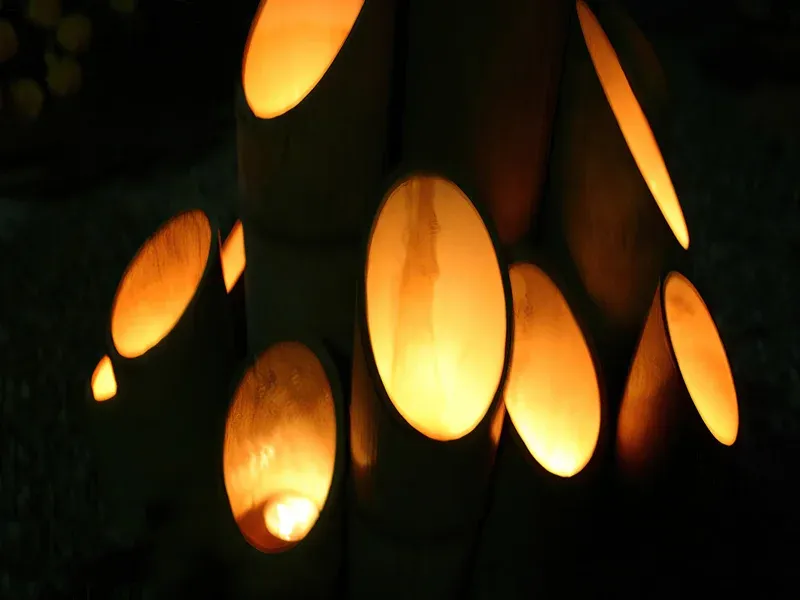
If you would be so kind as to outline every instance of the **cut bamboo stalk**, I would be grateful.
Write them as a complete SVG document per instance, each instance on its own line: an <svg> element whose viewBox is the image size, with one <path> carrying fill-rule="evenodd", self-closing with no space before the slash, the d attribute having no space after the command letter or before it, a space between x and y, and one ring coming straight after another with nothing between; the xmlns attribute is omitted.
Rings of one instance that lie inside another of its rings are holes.
<svg viewBox="0 0 800 600"><path fill-rule="evenodd" d="M187 546L195 551L194 560L176 568L169 550L163 553L162 586L164 597L183 597L207 577L202 568L204 558L218 574L224 574L224 597L248 599L275 598L304 600L339 597L343 539L342 491L347 461L346 407L337 371L323 344L313 340L274 343L249 364L236 384L227 418L214 435L216 458L204 464L205 476L202 489L179 524L180 535L171 536L177 543L176 552Z"/></svg>
<svg viewBox="0 0 800 600"><path fill-rule="evenodd" d="M504 415L500 393L507 368L512 326L508 277L491 225L460 188L444 177L416 172L401 176L385 195L372 227L359 294L350 411L350 439L352 484L349 505L348 598L458 598L463 594L474 543L485 507L489 481Z"/></svg>
<svg viewBox="0 0 800 600"><path fill-rule="evenodd" d="M287 335L304 333L330 341L341 351L350 354L360 242L373 209L370 202L385 175L395 8L392 0L271 0L260 3L244 54L241 86L237 106L237 125L240 195L239 212L245 228L248 263L246 274L249 346L253 354ZM288 312L276 313L287 301L292 303Z"/></svg>
<svg viewBox="0 0 800 600"><path fill-rule="evenodd" d="M514 342L510 367L503 395L509 417L500 445L493 484L490 509L484 523L470 588L470 598L586 597L602 595L603 555L601 528L608 522L607 499L602 477L607 470L607 433L604 390L594 353L559 286L538 262L517 262L509 268L514 304Z"/></svg>
<svg viewBox="0 0 800 600"><path fill-rule="evenodd" d="M488 205L502 244L507 245L516 242L527 233L542 194L569 14L569 3L562 0L497 0L490 3L473 0L409 0L408 49L402 154L404 162L442 169L476 190Z"/></svg>
<svg viewBox="0 0 800 600"><path fill-rule="evenodd" d="M650 593L655 580L668 572L677 592L684 585L720 590L726 583L718 577L732 561L738 529L730 519L733 513L736 481L734 461L739 431L739 412L736 390L723 343L712 317L699 293L685 276L673 271L663 278L656 293L636 350L621 406L616 441L616 453L630 546L647 555L648 561L632 561L628 578L637 582L641 593Z"/></svg>
<svg viewBox="0 0 800 600"><path fill-rule="evenodd" d="M198 477L198 464L215 448L209 439L226 407L225 399L234 362L228 300L222 276L217 231L201 211L189 211L174 216L143 244L121 279L112 307L108 341L108 356L101 360L92 378L93 400L88 409L97 443L97 454L109 495L119 502L115 508L119 526L126 532L146 536L155 531L164 519L171 518L184 507L184 493Z"/></svg>
<svg viewBox="0 0 800 600"><path fill-rule="evenodd" d="M234 345L238 357L244 357L247 352L247 328L245 294L243 274L246 267L246 259L242 221L237 220L221 246L221 263L224 283L230 300L232 324L234 335Z"/></svg>
<svg viewBox="0 0 800 600"><path fill-rule="evenodd" d="M672 256L689 247L689 237L682 211L659 147L665 95L664 77L651 48L631 20L612 2L579 2L575 3L554 130L548 187L537 227L538 250L556 264L567 288L574 289L575 310L584 317L590 336L595 340L612 401L618 403L634 346L658 280Z"/></svg>

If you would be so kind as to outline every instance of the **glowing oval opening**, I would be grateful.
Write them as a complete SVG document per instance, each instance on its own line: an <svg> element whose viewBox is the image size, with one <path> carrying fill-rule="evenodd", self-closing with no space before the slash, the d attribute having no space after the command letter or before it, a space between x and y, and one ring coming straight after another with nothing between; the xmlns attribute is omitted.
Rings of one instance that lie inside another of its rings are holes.
<svg viewBox="0 0 800 600"><path fill-rule="evenodd" d="M675 271L667 276L664 292L666 323L677 363L687 389L702 419L712 434L720 443L729 446L735 442L738 434L739 419L737 395L725 349L713 319L699 293L687 278Z"/></svg>
<svg viewBox="0 0 800 600"><path fill-rule="evenodd" d="M586 340L565 299L553 281L535 265L521 262L509 269L514 302L515 330L512 359L504 393L505 402L511 421L533 457L549 472L564 477L570 477L580 472L593 456L599 437L601 422L601 398L597 374Z"/></svg>
<svg viewBox="0 0 800 600"><path fill-rule="evenodd" d="M251 545L264 552L280 551L303 539L313 527L327 499L334 475L336 443L336 426L333 394L323 366L311 350L299 342L286 342L274 345L261 354L254 365L246 372L235 393L227 421L223 454L224 481L232 513L243 535Z"/></svg>
<svg viewBox="0 0 800 600"><path fill-rule="evenodd" d="M656 140L644 113L629 83L611 43L594 14L583 0L577 0L577 11L583 36L594 67L608 102L634 159L664 217L676 238L685 250L689 247L689 234L680 203Z"/></svg>
<svg viewBox="0 0 800 600"><path fill-rule="evenodd" d="M496 393L504 366L507 315L502 277L493 242L480 216L470 201L456 185L440 177L413 176L393 189L376 217L369 246L366 269L366 310L370 341L379 374L391 401L408 423L428 437L439 440L457 439L472 431L485 415Z"/></svg>
<svg viewBox="0 0 800 600"><path fill-rule="evenodd" d="M93 397L95 401L101 402L114 398L117 392L117 385L111 361L109 356L104 356L98 363L93 373L91 380L91 386Z"/></svg>
<svg viewBox="0 0 800 600"><path fill-rule="evenodd" d="M234 287L240 278L246 265L246 259L243 227L241 221L237 221L222 245L221 250L221 260L224 283L228 292Z"/></svg>
<svg viewBox="0 0 800 600"><path fill-rule="evenodd" d="M322 78L334 60L349 34L364 4L364 0L262 0L250 32L243 61L243 84L245 97L252 112L259 118L274 118L288 111L300 103Z"/></svg>
<svg viewBox="0 0 800 600"><path fill-rule="evenodd" d="M198 210L179 214L164 225L143 245L129 265L118 287L112 311L111 332L114 345L121 356L131 358L143 355L167 336L180 319L191 300L202 278L208 259L212 236L210 224L204 213Z"/></svg>

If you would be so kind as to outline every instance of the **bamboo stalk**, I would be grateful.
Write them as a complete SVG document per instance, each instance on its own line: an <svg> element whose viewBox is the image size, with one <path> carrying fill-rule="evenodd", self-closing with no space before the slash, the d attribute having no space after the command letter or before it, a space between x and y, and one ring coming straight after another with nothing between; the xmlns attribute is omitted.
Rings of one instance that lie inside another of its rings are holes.
<svg viewBox="0 0 800 600"><path fill-rule="evenodd" d="M410 0L408 12L408 48L402 155L405 162L424 164L451 173L460 181L476 189L495 222L501 242L508 246L526 235L543 190L552 124L567 28L569 3L562 0L499 0L491 2L444 0Z"/></svg>
<svg viewBox="0 0 800 600"><path fill-rule="evenodd" d="M443 177L417 172L405 173L388 191L375 219L368 246L366 265L359 292L350 412L351 486L348 519L348 598L457 598L463 593L474 544L487 499L489 480L504 414L500 394L507 367L512 325L507 272L497 253L497 243L489 223L460 189ZM443 385L447 380L458 389Z"/></svg>

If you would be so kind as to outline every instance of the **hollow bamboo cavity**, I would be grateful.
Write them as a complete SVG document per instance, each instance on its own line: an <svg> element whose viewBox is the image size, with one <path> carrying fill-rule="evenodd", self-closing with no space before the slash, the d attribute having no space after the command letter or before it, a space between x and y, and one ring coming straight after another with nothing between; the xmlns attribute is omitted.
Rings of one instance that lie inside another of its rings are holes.
<svg viewBox="0 0 800 600"><path fill-rule="evenodd" d="M634 357L621 406L616 438L616 452L624 519L631 546L653 558L645 562L632 557L629 577L639 585L639 591L649 593L656 577L668 571L676 590L690 583L704 589L732 589L733 577L717 577L734 563L738 528L733 518L738 486L734 454L739 431L739 415L737 395L725 350L712 317L699 293L686 277L674 270L663 278L656 293ZM679 553L667 550L678 547Z"/></svg>
<svg viewBox="0 0 800 600"><path fill-rule="evenodd" d="M575 299L575 310L584 317L588 331L595 341L609 390L609 399L616 404L621 392L632 351L659 277L674 254L689 246L689 236L677 196L659 146L664 136L658 134L664 115L665 85L662 71L650 46L626 14L614 2L579 2L574 4L555 123L548 184L536 233L537 250L554 262Z"/></svg>
<svg viewBox="0 0 800 600"><path fill-rule="evenodd" d="M592 348L561 290L539 261L514 263L509 270L514 303L514 341L510 367L503 395L508 414L494 472L490 508L483 525L471 580L469 598L518 598L598 595L605 584L605 559L602 549L603 530L608 518L606 490L602 487L602 475L607 472L606 414L604 391Z"/></svg>
<svg viewBox="0 0 800 600"><path fill-rule="evenodd" d="M527 233L542 194L568 21L568 3L561 0L500 0L491 2L444 0L410 0L408 10L408 42L402 154L404 161L443 169L478 192L481 201L486 202L503 245L513 244Z"/></svg>
<svg viewBox="0 0 800 600"><path fill-rule="evenodd" d="M340 573L343 551L343 516L341 495L346 467L346 430L345 405L338 374L323 344L311 339L275 342L250 363L237 381L226 420L222 420L214 438L217 453L213 461L205 463L204 493L198 496L180 527L184 542L199 550L226 579L225 597L255 599L269 597L296 599L340 598ZM172 581L171 593L180 595L203 575L197 564Z"/></svg>
<svg viewBox="0 0 800 600"><path fill-rule="evenodd" d="M272 342L301 332L333 343L337 350L350 356L360 240L374 206L368 204L385 175L395 8L394 0L264 0L254 19L243 60L242 85L237 103L237 131L240 194L239 210L245 230L248 267L245 274L248 314L248 341L251 353L257 353Z"/></svg>
<svg viewBox="0 0 800 600"><path fill-rule="evenodd" d="M233 344L229 302L223 280L217 231L201 211L189 211L174 216L143 244L121 279L112 308L108 340L108 355L101 360L92 377L92 401L88 406L103 483L111 503L116 525L128 536L146 536L157 533L182 510L198 477L198 465L213 456L212 431L225 409L226 390L236 356Z"/></svg>
<svg viewBox="0 0 800 600"><path fill-rule="evenodd" d="M507 366L512 327L508 277L490 226L463 191L444 177L414 172L401 176L387 193L373 223L359 295L350 412L351 488L348 525L347 593L350 598L454 598L463 593L475 538L485 507L491 470L504 416L500 394Z"/></svg>

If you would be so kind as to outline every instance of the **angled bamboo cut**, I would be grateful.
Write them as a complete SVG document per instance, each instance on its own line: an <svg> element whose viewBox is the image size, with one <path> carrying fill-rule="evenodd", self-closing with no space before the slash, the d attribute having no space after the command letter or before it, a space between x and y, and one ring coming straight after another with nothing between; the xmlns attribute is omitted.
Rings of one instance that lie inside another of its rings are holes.
<svg viewBox="0 0 800 600"><path fill-rule="evenodd" d="M470 588L470 598L582 597L599 591L602 568L601 529L608 520L602 478L607 472L607 415L604 391L593 350L560 287L538 260L513 263L510 274L514 305L514 345L503 397L508 414L497 457L490 508L483 527Z"/></svg>
<svg viewBox="0 0 800 600"><path fill-rule="evenodd" d="M403 128L401 155L404 163L421 164L444 170L475 190L493 218L502 245L512 245L527 234L543 190L569 14L569 3L562 0L408 0L407 50Z"/></svg>
<svg viewBox="0 0 800 600"><path fill-rule="evenodd" d="M450 180L432 173L408 172L389 188L374 220L367 248L365 271L360 285L350 410L351 490L348 537L348 598L456 598L463 593L473 547L486 502L490 476L504 415L500 394L507 367L512 327L508 276L491 227L466 194Z"/></svg>
<svg viewBox="0 0 800 600"><path fill-rule="evenodd" d="M121 278L113 303L108 338L108 355L99 362L91 380L92 398L87 411L96 441L102 481L112 505L116 524L129 536L145 537L162 529L184 509L186 501L198 478L198 464L213 455L212 437L215 425L225 410L228 384L236 357L233 343L229 303L224 282L217 231L203 212L196 210L175 215L144 243Z"/></svg>
<svg viewBox="0 0 800 600"><path fill-rule="evenodd" d="M661 280L636 350L621 406L616 438L616 457L630 546L657 558L637 567L641 593L648 593L654 581L668 571L676 591L685 585L721 590L726 583L714 575L732 564L731 543L738 534L732 518L732 498L736 497L735 451L739 434L739 406L736 389L723 342L707 306L694 285L682 274L673 270ZM682 548L679 554L668 550L676 547Z"/></svg>
<svg viewBox="0 0 800 600"><path fill-rule="evenodd" d="M242 83L237 104L237 134L240 195L239 212L244 226L248 266L245 275L249 347L255 354L277 339L303 332L333 343L338 352L351 354L353 314L361 239L374 207L369 204L385 175L396 4L391 0L263 0L255 16L243 56Z"/></svg>
<svg viewBox="0 0 800 600"><path fill-rule="evenodd" d="M301 600L339 597L343 539L342 492L347 461L346 408L337 371L324 345L314 339L278 341L247 364L235 384L226 418L221 419L214 440L217 455L205 464L201 493L196 495L179 527L180 534L171 537L199 551L225 578L222 597L253 599L272 597ZM203 579L202 564L196 562L177 576L173 573L166 590L174 597L186 597L187 590L198 588L197 581ZM165 558L180 547L164 551Z"/></svg>
<svg viewBox="0 0 800 600"><path fill-rule="evenodd" d="M621 393L633 348L659 278L669 262L690 246L688 230L671 177L659 146L664 137L658 134L663 123L666 91L663 74L651 46L615 1L578 2L574 5L554 130L548 184L536 230L538 250L554 262L575 299L575 310L581 314L596 345L609 391L609 398L615 405Z"/></svg>

